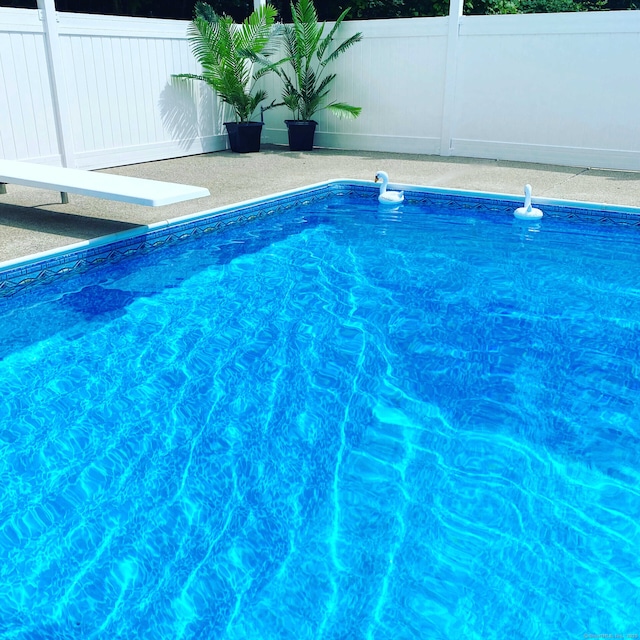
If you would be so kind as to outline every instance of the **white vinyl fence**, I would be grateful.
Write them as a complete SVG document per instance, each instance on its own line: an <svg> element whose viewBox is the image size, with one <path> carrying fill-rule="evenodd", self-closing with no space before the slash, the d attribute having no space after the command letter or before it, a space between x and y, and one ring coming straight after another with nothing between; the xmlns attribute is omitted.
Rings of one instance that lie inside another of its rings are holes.
<svg viewBox="0 0 640 640"><path fill-rule="evenodd" d="M338 61L334 97L364 108L358 120L339 120L325 112L319 114L318 145L344 149L466 156L606 168L640 170L640 11L490 16L457 16L349 22L343 25L340 38L362 30L365 38ZM187 21L99 16L0 8L0 157L84 168L100 168L225 149L224 121L230 117L205 86L172 83L171 74L198 71L186 38ZM285 143L287 110L280 108L265 112L264 142ZM279 88L274 78L264 81L271 98L279 99Z"/></svg>

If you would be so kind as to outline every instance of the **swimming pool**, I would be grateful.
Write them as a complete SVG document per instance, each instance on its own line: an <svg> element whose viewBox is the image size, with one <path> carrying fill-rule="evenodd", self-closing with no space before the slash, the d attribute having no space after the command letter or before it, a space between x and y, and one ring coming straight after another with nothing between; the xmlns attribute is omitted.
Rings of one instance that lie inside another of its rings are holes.
<svg viewBox="0 0 640 640"><path fill-rule="evenodd" d="M398 210L379 208L371 185L339 182L123 237L11 268L4 276L0 306L0 373L4 391L0 411L0 636L10 638L551 638L640 632L640 370L638 366L640 233L635 213L546 202L541 223L515 222L509 198L413 189Z"/></svg>

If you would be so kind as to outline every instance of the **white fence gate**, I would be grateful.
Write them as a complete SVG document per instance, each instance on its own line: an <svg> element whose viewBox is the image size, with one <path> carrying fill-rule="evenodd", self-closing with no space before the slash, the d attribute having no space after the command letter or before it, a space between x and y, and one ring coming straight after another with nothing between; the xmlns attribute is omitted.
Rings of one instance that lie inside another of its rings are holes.
<svg viewBox="0 0 640 640"><path fill-rule="evenodd" d="M455 9L451 17L344 22L341 37L361 30L365 38L337 62L336 98L364 107L358 120L338 120L326 113L320 114L317 144L342 149L467 156L640 171L640 11L490 16L458 16ZM0 8L0 157L87 168L100 168L219 150L226 147L225 113L206 86L179 86L170 81L173 73L198 72L186 38L187 21L85 15ZM266 111L263 141L285 142L285 108ZM264 82L272 98L280 98L275 78Z"/></svg>

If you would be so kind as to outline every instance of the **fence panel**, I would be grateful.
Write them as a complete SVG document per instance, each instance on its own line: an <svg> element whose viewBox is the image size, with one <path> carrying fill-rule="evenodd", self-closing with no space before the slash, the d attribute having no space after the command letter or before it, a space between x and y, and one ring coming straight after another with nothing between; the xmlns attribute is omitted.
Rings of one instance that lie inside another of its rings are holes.
<svg viewBox="0 0 640 640"><path fill-rule="evenodd" d="M52 101L46 62L44 38L37 11L0 9L0 157L7 159L23 159L55 164L59 164L59 155Z"/></svg>
<svg viewBox="0 0 640 640"><path fill-rule="evenodd" d="M449 17L344 22L340 38L362 30L365 39L336 62L335 98L363 107L358 120L340 120L325 112L318 114L317 144L343 149L469 156L621 169L640 169L640 65L636 64L640 45L640 11L565 14L460 17L458 29L448 29ZM221 108L211 91L200 83L177 83L170 78L175 73L198 71L186 39L187 22L181 21L56 13L64 68L62 75L71 130L73 156L76 167L99 168L218 150L227 146L223 123L228 110ZM0 8L0 157L61 164L46 58L45 39L38 11ZM264 142L285 143L287 110L282 107L265 112ZM281 97L276 78L262 80L272 100ZM449 33L458 39L456 47L449 47ZM456 59L447 61L447 51L457 51Z"/></svg>
<svg viewBox="0 0 640 640"><path fill-rule="evenodd" d="M637 62L640 49L640 11L465 17L461 23L452 146L453 153L459 155L572 165L626 169L640 169L640 119L637 115L640 102L640 66Z"/></svg>

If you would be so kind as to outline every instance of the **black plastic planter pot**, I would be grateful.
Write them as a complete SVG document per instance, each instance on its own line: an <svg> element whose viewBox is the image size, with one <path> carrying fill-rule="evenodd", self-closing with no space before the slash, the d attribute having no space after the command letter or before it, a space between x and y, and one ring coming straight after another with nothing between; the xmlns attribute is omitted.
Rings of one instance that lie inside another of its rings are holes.
<svg viewBox="0 0 640 640"><path fill-rule="evenodd" d="M224 123L227 129L230 146L233 152L242 153L256 152L260 151L261 134L263 122L228 122Z"/></svg>
<svg viewBox="0 0 640 640"><path fill-rule="evenodd" d="M313 149L314 137L316 127L318 123L313 120L306 121L296 120L285 120L288 129L289 147L291 151L308 151Z"/></svg>

